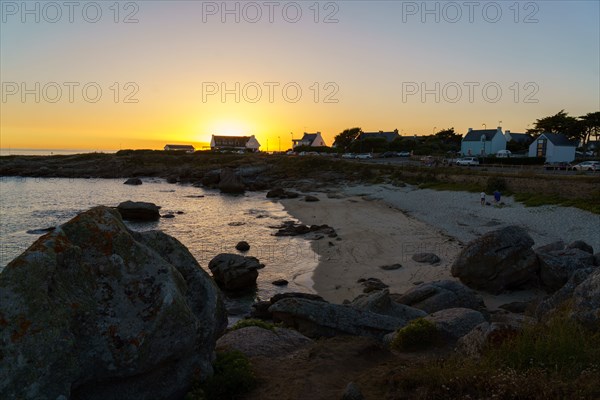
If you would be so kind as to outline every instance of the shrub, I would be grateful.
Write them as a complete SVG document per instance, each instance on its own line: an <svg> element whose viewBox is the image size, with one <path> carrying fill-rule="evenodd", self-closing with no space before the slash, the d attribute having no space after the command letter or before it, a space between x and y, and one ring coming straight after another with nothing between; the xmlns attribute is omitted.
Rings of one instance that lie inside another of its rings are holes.
<svg viewBox="0 0 600 400"><path fill-rule="evenodd" d="M438 332L434 324L431 322L422 318L419 318L412 321L406 326L397 331L396 335L390 346L394 349L404 351L413 351L425 349L437 343L438 339Z"/></svg>
<svg viewBox="0 0 600 400"><path fill-rule="evenodd" d="M258 319L243 319L234 324L230 329L232 331L240 329L247 327L254 326L269 330L274 330L276 326L274 324L266 322L262 320Z"/></svg>
<svg viewBox="0 0 600 400"><path fill-rule="evenodd" d="M255 387L256 383L255 377L248 360L240 351L219 352L213 366L215 374L203 383L198 384L186 395L185 400L223 400L236 399L247 393Z"/></svg>
<svg viewBox="0 0 600 400"><path fill-rule="evenodd" d="M506 192L507 190L507 185L505 179L500 177L494 176L490 176L487 181L485 192L486 190L486 193L492 193L497 190L501 192Z"/></svg>

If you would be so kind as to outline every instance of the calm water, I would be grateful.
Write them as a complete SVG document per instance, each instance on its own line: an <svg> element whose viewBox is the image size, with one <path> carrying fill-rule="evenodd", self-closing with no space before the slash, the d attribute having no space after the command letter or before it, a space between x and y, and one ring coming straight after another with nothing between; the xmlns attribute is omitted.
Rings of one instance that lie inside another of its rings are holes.
<svg viewBox="0 0 600 400"><path fill-rule="evenodd" d="M278 292L293 291L312 291L311 274L318 262L318 256L311 250L309 241L301 238L272 237L275 230L268 227L292 219L279 203L267 200L264 193L252 193L241 196L223 196L218 192L189 186L168 184L162 180L149 178L140 186L123 185L123 180L47 178L28 178L2 177L0 183L0 270L32 244L40 235L30 234L26 231L54 226L66 222L78 213L97 205L115 206L127 200L152 202L162 207L161 214L180 211L184 214L150 223L126 223L131 229L140 231L159 229L175 237L187 246L203 268L207 270L208 262L216 255L223 252L236 253L235 246L238 241L246 239L252 247L247 254L256 257L267 266L259 272L257 297L266 299ZM230 310L240 308L245 310L254 299L252 295L245 298L227 300ZM286 289L271 285L272 280L286 278L290 283Z"/></svg>

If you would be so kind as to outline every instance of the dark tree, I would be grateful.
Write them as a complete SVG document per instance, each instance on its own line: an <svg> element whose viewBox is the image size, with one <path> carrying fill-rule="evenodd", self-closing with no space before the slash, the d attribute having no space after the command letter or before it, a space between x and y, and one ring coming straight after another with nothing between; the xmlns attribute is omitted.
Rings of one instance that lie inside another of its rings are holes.
<svg viewBox="0 0 600 400"><path fill-rule="evenodd" d="M353 141L357 139L360 134L362 133L362 129L358 127L354 127L356 128L346 129L341 133L335 136L334 145L336 148L346 151L349 149Z"/></svg>

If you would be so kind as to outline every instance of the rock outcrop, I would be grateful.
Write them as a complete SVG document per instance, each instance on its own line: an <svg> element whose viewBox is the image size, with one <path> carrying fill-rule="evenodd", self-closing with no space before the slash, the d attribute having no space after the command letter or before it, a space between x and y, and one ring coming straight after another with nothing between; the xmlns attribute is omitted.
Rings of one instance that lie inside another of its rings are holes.
<svg viewBox="0 0 600 400"><path fill-rule="evenodd" d="M261 264L257 258L253 257L247 257L236 254L221 253L210 261L208 266L212 274L215 281L222 289L230 291L237 291L244 290L255 287L258 274L258 270L264 268L264 264Z"/></svg>
<svg viewBox="0 0 600 400"><path fill-rule="evenodd" d="M124 184L129 185L142 185L143 182L138 178L128 178L124 183Z"/></svg>
<svg viewBox="0 0 600 400"><path fill-rule="evenodd" d="M226 327L227 319L218 288L185 247L175 239L161 232L134 233L128 230L116 210L105 207L96 207L78 216L39 239L27 250L8 265L0 275L0 399L56 399L60 398L111 399L134 398L139 399L180 398L186 393L197 376L206 377L212 373L211 363L216 339Z"/></svg>
<svg viewBox="0 0 600 400"><path fill-rule="evenodd" d="M598 332L600 331L600 269L596 268L593 273L574 290L573 297L573 306L571 314L571 317L589 329Z"/></svg>
<svg viewBox="0 0 600 400"><path fill-rule="evenodd" d="M124 220L137 221L155 221L161 218L159 213L160 207L153 203L147 202L134 202L129 200L121 203L116 207L121 216Z"/></svg>
<svg viewBox="0 0 600 400"><path fill-rule="evenodd" d="M484 316L479 312L471 309L461 308L452 308L436 312L424 318L427 320L435 324L437 329L446 340L455 341L462 337L468 333L479 324L486 322Z"/></svg>
<svg viewBox="0 0 600 400"><path fill-rule="evenodd" d="M470 287L487 291L494 294L507 290L520 288L537 281L536 271L538 267L537 258L532 248L534 241L522 227L510 226L499 230L489 232L469 243L460 253L451 268L452 275L459 278L463 283Z"/></svg>
<svg viewBox="0 0 600 400"><path fill-rule="evenodd" d="M218 187L222 193L239 194L244 193L245 189L245 186L240 177L236 175L235 171L229 168L223 168L220 173L220 177Z"/></svg>
<svg viewBox="0 0 600 400"><path fill-rule="evenodd" d="M428 314L421 310L403 304L399 304L393 301L390 297L388 288L383 290L374 291L367 294L361 295L354 299L349 305L359 310L373 312L378 314L392 316L390 317L400 318L407 321L426 316Z"/></svg>
<svg viewBox="0 0 600 400"><path fill-rule="evenodd" d="M339 305L330 303L299 298L287 298L278 301L268 309L273 316L274 321L281 321L286 325L299 331L306 336L313 338L324 337L330 337L342 334L349 335L370 337L382 340L384 336L407 324L408 319L374 313L369 311L363 311L347 305Z"/></svg>
<svg viewBox="0 0 600 400"><path fill-rule="evenodd" d="M575 247L560 250L556 250L545 252L538 252L538 256L540 268L540 280L544 288L549 292L553 292L558 290L566 283L576 270L586 268L594 265L594 256L590 253Z"/></svg>
<svg viewBox="0 0 600 400"><path fill-rule="evenodd" d="M247 327L228 332L217 341L217 349L237 350L249 357L255 357L259 356L270 357L278 357L290 354L307 345L311 344L313 341L300 333L294 330L282 328L275 328L272 330L254 326Z"/></svg>
<svg viewBox="0 0 600 400"><path fill-rule="evenodd" d="M439 311L450 308L467 308L479 311L481 312L485 310L485 305L481 297L476 294L473 290L458 282L447 280L441 280L422 284L410 289L402 295L395 297L395 301L424 311L430 314Z"/></svg>

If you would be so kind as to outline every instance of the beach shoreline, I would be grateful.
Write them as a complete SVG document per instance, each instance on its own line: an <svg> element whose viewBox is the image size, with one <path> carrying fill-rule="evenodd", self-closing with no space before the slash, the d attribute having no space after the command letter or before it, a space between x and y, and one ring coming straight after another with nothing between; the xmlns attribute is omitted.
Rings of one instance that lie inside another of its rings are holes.
<svg viewBox="0 0 600 400"><path fill-rule="evenodd" d="M568 243L575 240L584 240L598 250L600 246L600 232L593 227L600 226L600 216L573 208L550 206L527 208L509 198L502 199L503 206L481 206L477 194L465 192L443 192L409 187L398 188L388 185L357 185L342 187L337 192L314 193L321 201L312 203L294 199L281 201L288 213L304 224L327 224L336 229L340 239L325 238L312 242L312 248L320 257L312 276L314 291L330 302L339 303L354 299L364 291L359 279L376 278L389 285L390 293L403 293L420 283L446 279L457 280L450 274L450 267L465 244L486 232L517 224L524 227L535 241L535 247L562 240ZM545 294L537 290L523 290L494 295L479 291L489 309L495 309L506 303L531 300ZM433 265L415 262L411 257L416 253L435 253L442 261ZM401 263L401 268L394 270L382 270L380 266Z"/></svg>

